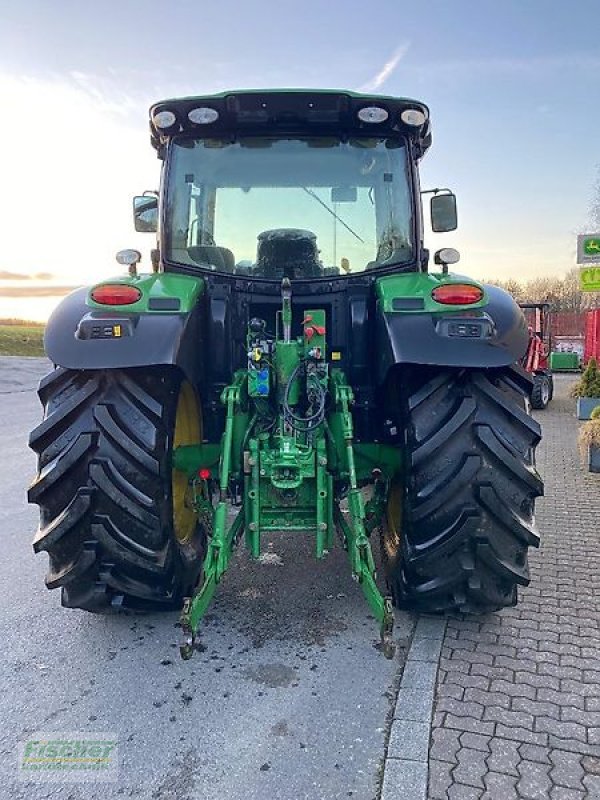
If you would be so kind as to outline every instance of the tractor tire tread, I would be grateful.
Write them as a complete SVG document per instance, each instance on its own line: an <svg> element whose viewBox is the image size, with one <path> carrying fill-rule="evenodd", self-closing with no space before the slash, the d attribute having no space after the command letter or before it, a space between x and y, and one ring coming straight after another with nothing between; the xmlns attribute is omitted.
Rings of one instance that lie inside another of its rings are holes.
<svg viewBox="0 0 600 800"><path fill-rule="evenodd" d="M47 551L50 565L45 584L50 588L61 588L62 605L100 612L118 609L155 610L180 607L183 597L191 592L199 574L206 543L206 533L199 529L191 547L180 548L173 534L170 486L170 441L180 377L175 373L162 370L122 370L74 371L60 367L41 380L38 392L45 410L44 419L30 435L30 445L38 454L38 473L29 490L29 501L40 505L40 525L33 542L34 552Z"/></svg>
<svg viewBox="0 0 600 800"><path fill-rule="evenodd" d="M517 587L529 584L528 548L540 545L533 519L534 500L543 493L543 483L535 467L535 448L540 440L540 426L527 412L528 382L521 369L512 367L501 370L449 370L416 372L404 393L404 408L407 415L405 448L410 471L404 487L403 523L400 534L390 534L386 559L388 583L396 605L424 612L454 612L483 613L516 604Z"/></svg>

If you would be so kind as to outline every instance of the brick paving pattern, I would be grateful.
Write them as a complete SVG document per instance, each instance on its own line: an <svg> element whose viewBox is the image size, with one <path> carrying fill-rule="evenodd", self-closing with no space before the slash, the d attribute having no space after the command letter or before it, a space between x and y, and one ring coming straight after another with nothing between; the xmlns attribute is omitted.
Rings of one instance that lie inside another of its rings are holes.
<svg viewBox="0 0 600 800"><path fill-rule="evenodd" d="M537 519L542 538L541 550L530 553L532 583L520 593L519 606L480 618L457 616L448 620L440 663L430 745L428 798L437 800L600 800L600 477L584 472L579 460L576 441L578 424L574 416L574 401L567 397L572 378L558 376L555 398L546 410L536 415L543 427L544 439L538 451L538 467L546 482L546 496L537 505Z"/></svg>

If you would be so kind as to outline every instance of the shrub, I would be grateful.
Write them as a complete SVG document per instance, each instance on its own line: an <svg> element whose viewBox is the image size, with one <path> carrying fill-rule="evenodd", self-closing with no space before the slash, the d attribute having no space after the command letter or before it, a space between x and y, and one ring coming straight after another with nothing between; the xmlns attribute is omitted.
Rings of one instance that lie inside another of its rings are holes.
<svg viewBox="0 0 600 800"><path fill-rule="evenodd" d="M600 398L600 370L595 358L591 358L580 378L571 391L572 397L583 397Z"/></svg>
<svg viewBox="0 0 600 800"><path fill-rule="evenodd" d="M580 429L578 438L581 455L585 459L588 447L600 447L600 418L584 422Z"/></svg>

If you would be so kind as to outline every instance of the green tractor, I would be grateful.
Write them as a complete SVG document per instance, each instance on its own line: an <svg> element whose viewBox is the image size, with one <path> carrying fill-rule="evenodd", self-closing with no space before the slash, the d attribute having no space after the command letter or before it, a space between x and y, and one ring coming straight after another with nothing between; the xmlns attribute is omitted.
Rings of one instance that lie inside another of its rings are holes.
<svg viewBox="0 0 600 800"><path fill-rule="evenodd" d="M534 524L534 502L544 489L534 461L541 430L529 413L530 379L518 364L528 348L528 332L522 312L507 292L447 271L459 258L455 249L438 250L433 259L423 245L423 218L418 165L431 143L429 110L421 101L340 91L257 90L163 101L150 108L151 142L163 164L159 191L134 198L135 230L156 233L151 272L138 274L139 252L122 250L117 259L128 266L125 274L70 294L53 313L45 332L46 353L56 368L38 387L45 417L29 438L40 464L28 498L40 506L40 524L33 547L49 554L48 589L60 588L63 606L91 611L182 609L183 658L192 654L199 625L242 537L252 557L260 557L262 534L310 535L317 559L325 557L337 536L348 553L350 568L378 622L387 654L392 651L393 605L425 612L486 612L517 603L517 586L529 584L528 548L540 542ZM456 200L448 189L430 191L431 228L442 232L456 229ZM384 580L377 581L372 541L380 540Z"/></svg>

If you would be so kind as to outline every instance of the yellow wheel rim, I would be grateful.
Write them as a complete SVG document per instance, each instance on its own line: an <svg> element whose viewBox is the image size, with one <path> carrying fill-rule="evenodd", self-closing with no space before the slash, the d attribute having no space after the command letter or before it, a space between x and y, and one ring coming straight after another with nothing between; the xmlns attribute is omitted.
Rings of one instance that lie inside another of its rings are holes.
<svg viewBox="0 0 600 800"><path fill-rule="evenodd" d="M173 441L173 448L183 445L201 444L201 420L200 411L193 388L186 382L182 382L180 389L177 405ZM186 501L188 490L188 476L182 471L172 470L172 488L173 528L176 539L181 543L187 543L193 536L197 523L196 514Z"/></svg>
<svg viewBox="0 0 600 800"><path fill-rule="evenodd" d="M386 508L386 526L385 534L383 538L383 544L387 558L390 559L397 557L400 547L402 537L401 532L402 527L403 491L401 481L395 479L390 488Z"/></svg>

